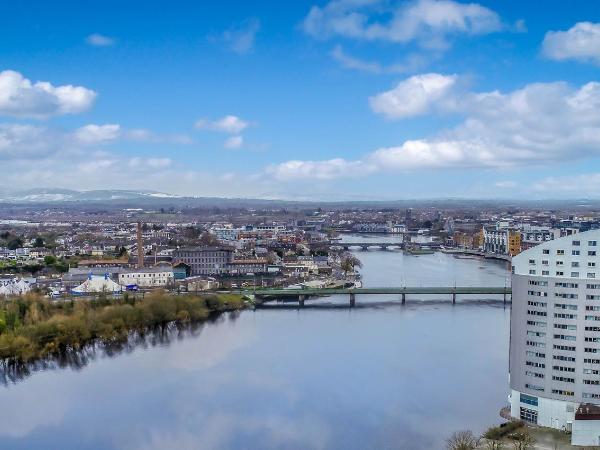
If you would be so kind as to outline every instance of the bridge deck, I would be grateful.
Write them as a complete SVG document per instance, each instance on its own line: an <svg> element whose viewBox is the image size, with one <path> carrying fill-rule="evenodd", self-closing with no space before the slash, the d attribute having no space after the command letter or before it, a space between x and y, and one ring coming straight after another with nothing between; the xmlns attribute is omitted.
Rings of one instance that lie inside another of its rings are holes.
<svg viewBox="0 0 600 450"><path fill-rule="evenodd" d="M511 294L511 287L506 287L457 286L455 287L374 287L352 288L323 288L319 289L315 288L297 289L262 289L254 291L248 290L238 291L243 294L252 294L258 297L266 296L271 297L288 297L325 295L346 294L353 294L357 295L364 294L501 294Z"/></svg>

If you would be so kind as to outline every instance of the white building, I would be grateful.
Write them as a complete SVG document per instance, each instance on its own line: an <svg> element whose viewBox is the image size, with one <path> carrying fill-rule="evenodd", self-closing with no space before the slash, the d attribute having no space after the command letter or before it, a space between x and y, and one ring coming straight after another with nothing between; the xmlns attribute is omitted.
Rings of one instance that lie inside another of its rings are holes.
<svg viewBox="0 0 600 450"><path fill-rule="evenodd" d="M545 242L524 252L513 258L510 360L511 416L540 425L573 432L572 441L580 445L600 445L600 422L595 415L576 414L581 405L600 405L600 230L593 230Z"/></svg>
<svg viewBox="0 0 600 450"><path fill-rule="evenodd" d="M140 287L164 287L172 285L174 282L174 274L172 268L158 267L160 268L148 268L131 271L126 271L119 274L119 284L127 286L132 285L136 285Z"/></svg>

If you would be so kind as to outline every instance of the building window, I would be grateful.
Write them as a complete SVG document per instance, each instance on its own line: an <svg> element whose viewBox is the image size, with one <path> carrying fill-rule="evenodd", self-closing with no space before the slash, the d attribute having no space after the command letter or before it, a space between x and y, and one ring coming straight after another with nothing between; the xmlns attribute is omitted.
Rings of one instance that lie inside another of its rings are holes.
<svg viewBox="0 0 600 450"><path fill-rule="evenodd" d="M579 277L579 272L571 272L571 277Z"/></svg>
<svg viewBox="0 0 600 450"><path fill-rule="evenodd" d="M566 396L574 396L574 392L572 391L562 390L556 389L552 389L552 393L555 394Z"/></svg>
<svg viewBox="0 0 600 450"><path fill-rule="evenodd" d="M543 249L543 254L550 254L550 250L548 249Z"/></svg>
<svg viewBox="0 0 600 450"><path fill-rule="evenodd" d="M576 256L580 255L580 251L578 250L572 250L572 255Z"/></svg>
<svg viewBox="0 0 600 450"><path fill-rule="evenodd" d="M580 246L580 241L576 240L578 241L573 241L572 244L574 246Z"/></svg>
<svg viewBox="0 0 600 450"><path fill-rule="evenodd" d="M538 417L538 413L537 411L522 407L520 407L520 419L530 423L537 424Z"/></svg>
<svg viewBox="0 0 600 450"><path fill-rule="evenodd" d="M597 246L597 241L593 240L594 241L588 241L588 246Z"/></svg>
<svg viewBox="0 0 600 450"><path fill-rule="evenodd" d="M535 275L536 273L535 269L530 269L529 272L530 275Z"/></svg>
<svg viewBox="0 0 600 450"><path fill-rule="evenodd" d="M564 250L559 249L558 251L557 249L557 255L564 255Z"/></svg>
<svg viewBox="0 0 600 450"><path fill-rule="evenodd" d="M588 251L588 256L596 256L596 251Z"/></svg>
<svg viewBox="0 0 600 450"><path fill-rule="evenodd" d="M521 393L520 394L520 402L526 404L534 406L538 406L538 398L536 397Z"/></svg>

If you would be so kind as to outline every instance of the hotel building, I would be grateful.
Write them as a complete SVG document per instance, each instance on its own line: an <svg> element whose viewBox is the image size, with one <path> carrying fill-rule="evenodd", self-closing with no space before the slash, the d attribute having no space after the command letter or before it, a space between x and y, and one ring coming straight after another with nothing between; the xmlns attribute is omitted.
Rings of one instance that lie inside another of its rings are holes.
<svg viewBox="0 0 600 450"><path fill-rule="evenodd" d="M512 299L510 337L510 400L512 416L539 425L573 432L572 443L576 445L600 445L600 439L600 393L600 229L563 237L543 243L523 252L512 259Z"/></svg>

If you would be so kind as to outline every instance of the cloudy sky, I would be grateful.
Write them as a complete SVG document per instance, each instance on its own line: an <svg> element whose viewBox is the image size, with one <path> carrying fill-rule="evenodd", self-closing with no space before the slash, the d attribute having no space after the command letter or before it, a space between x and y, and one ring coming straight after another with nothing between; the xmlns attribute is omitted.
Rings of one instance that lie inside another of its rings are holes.
<svg viewBox="0 0 600 450"><path fill-rule="evenodd" d="M396 199L442 197L489 198L541 198L600 197L600 8L592 1L513 2L504 0L470 3L447 0L388 0L163 2L134 2L3 2L0 6L0 153L0 189L54 188L89 189L140 189L199 196L228 196L304 199Z"/></svg>

